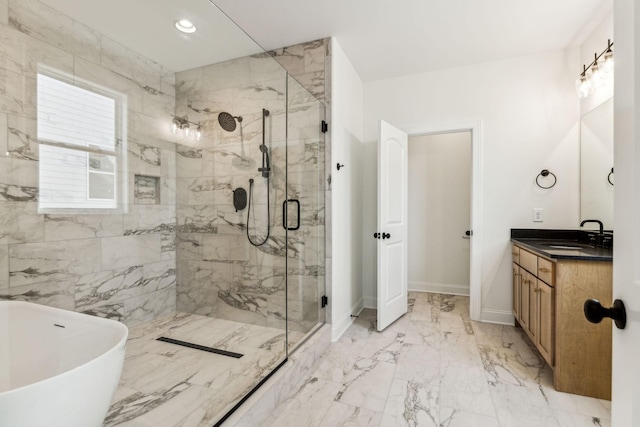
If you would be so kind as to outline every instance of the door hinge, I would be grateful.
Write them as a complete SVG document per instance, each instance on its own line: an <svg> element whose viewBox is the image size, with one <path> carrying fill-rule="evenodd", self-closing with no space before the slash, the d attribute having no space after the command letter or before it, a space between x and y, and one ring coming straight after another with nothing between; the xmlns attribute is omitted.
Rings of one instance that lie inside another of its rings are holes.
<svg viewBox="0 0 640 427"><path fill-rule="evenodd" d="M327 306L328 304L328 297L325 295L324 294L321 298L321 307L323 308Z"/></svg>
<svg viewBox="0 0 640 427"><path fill-rule="evenodd" d="M322 120L321 125L321 131L322 133L326 133L328 130L328 123L324 120Z"/></svg>

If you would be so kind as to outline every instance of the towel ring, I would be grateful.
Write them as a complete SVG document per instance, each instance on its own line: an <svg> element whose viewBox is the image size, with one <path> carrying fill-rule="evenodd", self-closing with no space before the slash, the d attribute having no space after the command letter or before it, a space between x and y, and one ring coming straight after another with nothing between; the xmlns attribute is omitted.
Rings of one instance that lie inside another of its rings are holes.
<svg viewBox="0 0 640 427"><path fill-rule="evenodd" d="M613 186L614 186L614 184L611 180L611 178L614 173L614 168L612 167L610 172L607 177L607 181Z"/></svg>
<svg viewBox="0 0 640 427"><path fill-rule="evenodd" d="M555 174L546 169L543 169L538 175L536 178L536 183L540 188L545 189L549 189L555 186L557 182L557 178ZM540 184L539 181L540 176L544 177L548 177L546 176L550 175L554 178L553 184L550 185L545 187Z"/></svg>

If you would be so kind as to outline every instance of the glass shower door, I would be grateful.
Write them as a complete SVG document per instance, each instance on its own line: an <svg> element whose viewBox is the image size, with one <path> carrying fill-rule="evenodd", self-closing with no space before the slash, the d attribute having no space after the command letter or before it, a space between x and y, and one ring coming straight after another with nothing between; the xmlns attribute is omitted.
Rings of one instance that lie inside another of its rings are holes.
<svg viewBox="0 0 640 427"><path fill-rule="evenodd" d="M287 82L287 166L286 199L283 205L283 223L286 227L287 244L287 328L289 353L314 331L325 322L325 310L322 306L322 297L325 291L325 189L324 185L325 141L321 126L325 117L325 106L292 77L288 75Z"/></svg>

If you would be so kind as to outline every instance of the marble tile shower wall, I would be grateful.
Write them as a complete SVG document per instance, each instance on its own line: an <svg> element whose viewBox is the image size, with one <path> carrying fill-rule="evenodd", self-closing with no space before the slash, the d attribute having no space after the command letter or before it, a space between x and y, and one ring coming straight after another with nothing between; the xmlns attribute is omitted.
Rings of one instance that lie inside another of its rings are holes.
<svg viewBox="0 0 640 427"><path fill-rule="evenodd" d="M284 140L285 89L285 72L271 60L253 57L244 57L235 60L181 72L176 75L176 114L202 124L204 131L200 142L186 139L177 146L177 310L268 326L284 326L284 304L277 305L277 295L284 291L284 263L274 264L276 258L270 254L282 251L282 243L272 238L264 248L256 249L251 246L246 235L246 209L236 213L233 203L233 190L242 186L249 194L248 179L255 179L253 208L256 220L252 232L256 241L261 241L266 227L266 180L257 175L261 154L258 148L262 141L262 108L270 110L267 122L269 148L273 152ZM218 125L218 114L223 111L243 118L234 131L228 133ZM274 163L271 180L273 190L283 178Z"/></svg>
<svg viewBox="0 0 640 427"><path fill-rule="evenodd" d="M0 299L25 300L118 319L131 325L175 309L176 276L175 271L175 146L166 121L175 108L175 74L36 0L0 0ZM128 106L128 164L129 210L123 214L38 214L38 178L39 152L36 140L36 77L39 65L45 65L65 74L103 86L126 95Z"/></svg>
<svg viewBox="0 0 640 427"><path fill-rule="evenodd" d="M196 69L176 73L177 114L203 124L205 132L201 141L185 140L177 147L177 255L177 304L179 310L250 323L283 328L285 317L285 232L282 226L282 203L287 193L302 200L302 227L299 233L289 232L289 317L292 327L305 331L318 321L318 283L324 281L324 147L318 134L321 104L292 79L288 85L286 73L273 58L279 53L269 52ZM236 212L232 202L234 189L241 187L249 192L249 178L254 180L249 230L253 240L259 242L266 237L267 222L266 181L256 169L263 164L259 146L262 142L262 108L269 110L266 128L266 141L271 158L270 195L270 236L265 246L253 247L247 237L247 209ZM218 113L225 111L244 119L233 132L224 131L217 122ZM325 49L317 49L317 43L299 45L303 62L307 45L309 63L320 60L324 67ZM285 168L286 154L289 162L289 188L285 189ZM316 92L324 93L324 80ZM286 153L287 131L290 143ZM320 166L320 173L310 171Z"/></svg>

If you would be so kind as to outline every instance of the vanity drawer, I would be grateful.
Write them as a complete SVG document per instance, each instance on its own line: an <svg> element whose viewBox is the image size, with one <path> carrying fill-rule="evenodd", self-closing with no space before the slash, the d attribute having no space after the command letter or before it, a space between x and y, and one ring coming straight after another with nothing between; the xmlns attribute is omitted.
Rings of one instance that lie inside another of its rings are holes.
<svg viewBox="0 0 640 427"><path fill-rule="evenodd" d="M519 254L520 261L519 263L521 267L522 267L534 275L538 273L538 256L521 248L520 247Z"/></svg>
<svg viewBox="0 0 640 427"><path fill-rule="evenodd" d="M520 262L520 249L518 246L512 245L512 261L517 264L521 263Z"/></svg>
<svg viewBox="0 0 640 427"><path fill-rule="evenodd" d="M538 262L537 275L539 279L552 286L554 285L555 274L554 273L554 268L555 264L552 262L544 258L538 257Z"/></svg>

